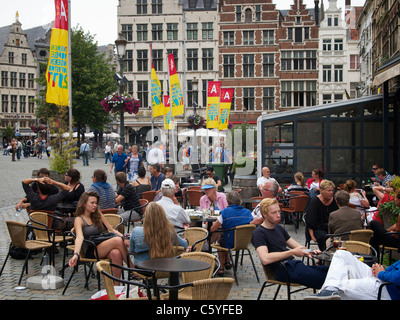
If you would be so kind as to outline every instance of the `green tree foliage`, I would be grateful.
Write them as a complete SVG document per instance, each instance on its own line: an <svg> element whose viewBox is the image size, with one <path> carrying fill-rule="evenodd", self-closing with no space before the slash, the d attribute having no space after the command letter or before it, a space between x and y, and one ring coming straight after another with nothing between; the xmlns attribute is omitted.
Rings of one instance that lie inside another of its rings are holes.
<svg viewBox="0 0 400 320"><path fill-rule="evenodd" d="M78 149L76 146L76 139L64 135L68 130L69 123L68 122L68 107L58 107L55 114L49 118L49 126L50 132L54 137L52 140L52 156L50 159L50 169L54 170L61 174L65 173L68 169L72 168L76 162L74 159L75 154Z"/></svg>
<svg viewBox="0 0 400 320"><path fill-rule="evenodd" d="M72 89L72 109L73 125L80 132L83 127L87 126L93 129L102 130L104 126L110 122L109 114L105 112L101 104L101 100L106 96L117 90L113 77L114 73L112 65L105 59L104 54L99 54L97 47L97 42L94 41L94 36L89 33L85 33L81 26L71 29L71 69L72 81L71 85ZM54 117L59 107L53 104L49 104L45 102L46 90L46 83L45 72L37 81L43 88L36 100L38 107L36 111L36 116L42 120L46 121ZM68 113L62 113L63 119L58 119L68 123ZM41 69L46 71L46 66L42 64Z"/></svg>
<svg viewBox="0 0 400 320"><path fill-rule="evenodd" d="M72 112L75 126L79 129L87 125L91 128L101 130L109 121L109 115L106 113L101 105L101 100L106 96L117 90L114 79L113 81L114 72L111 65L105 60L104 55L100 55L97 50L97 42L94 42L94 37L89 33L85 34L81 26L72 30L71 39L71 43L72 49L71 53L72 93Z"/></svg>
<svg viewBox="0 0 400 320"><path fill-rule="evenodd" d="M7 126L3 131L3 137L6 138L7 141L11 141L12 139L13 137L14 139L15 133L15 129L13 127L9 126Z"/></svg>

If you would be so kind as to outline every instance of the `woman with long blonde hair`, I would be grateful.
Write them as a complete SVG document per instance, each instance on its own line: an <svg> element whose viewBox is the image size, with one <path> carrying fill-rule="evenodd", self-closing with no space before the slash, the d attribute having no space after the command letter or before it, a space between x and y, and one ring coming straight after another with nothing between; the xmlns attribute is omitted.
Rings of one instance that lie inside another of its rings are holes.
<svg viewBox="0 0 400 320"><path fill-rule="evenodd" d="M163 207L155 202L150 202L147 206L144 214L143 227L135 227L132 231L130 238L130 251L134 256L135 265L138 262L150 259L172 257L174 254L174 246L178 245L187 248L188 246L188 242L177 235L172 224L168 220Z"/></svg>

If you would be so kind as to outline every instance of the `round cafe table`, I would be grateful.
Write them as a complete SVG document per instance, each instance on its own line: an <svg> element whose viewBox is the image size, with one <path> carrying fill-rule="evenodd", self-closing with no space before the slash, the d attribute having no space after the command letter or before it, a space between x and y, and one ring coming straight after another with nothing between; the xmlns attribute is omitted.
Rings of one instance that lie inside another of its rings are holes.
<svg viewBox="0 0 400 320"><path fill-rule="evenodd" d="M169 281L169 286L175 286L179 285L179 272L189 272L206 270L212 266L208 263L203 261L195 260L184 259L170 258L160 258L156 259L151 259L147 260L137 263L137 267L148 270L166 272L170 272ZM169 295L169 300L178 300L178 289L171 289Z"/></svg>

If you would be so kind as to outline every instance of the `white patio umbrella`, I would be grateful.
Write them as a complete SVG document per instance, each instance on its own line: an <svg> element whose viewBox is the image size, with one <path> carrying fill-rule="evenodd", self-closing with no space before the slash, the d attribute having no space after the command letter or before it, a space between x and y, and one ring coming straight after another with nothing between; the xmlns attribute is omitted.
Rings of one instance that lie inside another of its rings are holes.
<svg viewBox="0 0 400 320"><path fill-rule="evenodd" d="M205 136L214 137L226 137L226 135L224 133L207 129L202 128L196 130L196 136L199 137L207 137ZM183 136L194 137L194 130L186 130L188 131L183 131L178 134L178 136Z"/></svg>
<svg viewBox="0 0 400 320"><path fill-rule="evenodd" d="M120 138L120 135L117 133L113 132L105 135L107 136L105 137L112 138Z"/></svg>
<svg viewBox="0 0 400 320"><path fill-rule="evenodd" d="M65 134L64 132L62 136L65 137L69 137L69 132L65 132ZM73 138L77 138L77 132L73 132Z"/></svg>
<svg viewBox="0 0 400 320"><path fill-rule="evenodd" d="M94 133L92 132L88 132L90 133L85 133L85 138L94 138Z"/></svg>

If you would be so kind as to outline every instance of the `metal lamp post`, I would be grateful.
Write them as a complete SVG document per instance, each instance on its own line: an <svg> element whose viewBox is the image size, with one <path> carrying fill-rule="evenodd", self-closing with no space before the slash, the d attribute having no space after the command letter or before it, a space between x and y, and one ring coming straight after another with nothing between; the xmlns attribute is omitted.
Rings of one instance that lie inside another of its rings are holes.
<svg viewBox="0 0 400 320"><path fill-rule="evenodd" d="M121 33L120 33L118 38L115 42L116 47L117 51L119 66L120 64L120 77L118 85L119 85L119 92L122 97L123 93L124 95L125 83L123 75L124 59L127 44L127 40L123 37ZM123 108L120 112L120 143L123 147L125 151L125 143L124 122L124 111Z"/></svg>
<svg viewBox="0 0 400 320"><path fill-rule="evenodd" d="M194 77L191 82L193 95L192 99L193 103L194 113L196 115L197 100L198 86L198 79L195 78L197 77ZM194 164L197 164L198 162L198 155L197 140L196 129L194 129Z"/></svg>

